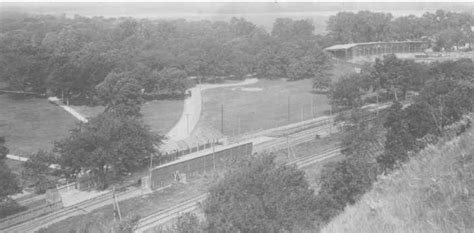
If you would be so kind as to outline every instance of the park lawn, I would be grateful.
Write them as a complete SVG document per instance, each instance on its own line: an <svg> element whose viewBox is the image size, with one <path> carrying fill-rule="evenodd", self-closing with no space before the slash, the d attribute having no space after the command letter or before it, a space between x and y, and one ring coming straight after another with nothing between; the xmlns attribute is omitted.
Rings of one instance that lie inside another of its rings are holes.
<svg viewBox="0 0 474 233"><path fill-rule="evenodd" d="M180 117L184 107L183 100L154 100L146 102L142 105L141 112L142 113L144 122L150 127L153 132L165 135L178 121ZM94 117L98 115L104 111L104 106L71 106L82 115L88 118Z"/></svg>
<svg viewBox="0 0 474 233"><path fill-rule="evenodd" d="M154 101L149 101L143 104L141 111L143 115L143 119L145 123L149 126L153 132L158 133L164 135L170 131L180 118L183 110L184 104L184 100L152 100Z"/></svg>
<svg viewBox="0 0 474 233"><path fill-rule="evenodd" d="M11 154L26 156L39 150L50 150L54 147L54 142L68 136L70 131L79 121L77 120L67 112L57 106L48 102L47 99L37 98L19 98L4 94L0 96L0 136L5 136L6 140L6 145L9 149Z"/></svg>
<svg viewBox="0 0 474 233"><path fill-rule="evenodd" d="M197 126L198 130L201 128L210 127L215 130L221 130L221 106L223 106L224 112L224 134L230 136L271 128L308 119L322 115L330 109L327 96L318 94L312 94L312 85L311 80L290 81L280 80L268 80L260 79L257 83L250 85L238 87L230 87L207 90L203 92L203 104L200 121ZM290 100L290 118L288 122L288 96ZM311 104L313 104L314 116L312 112Z"/></svg>

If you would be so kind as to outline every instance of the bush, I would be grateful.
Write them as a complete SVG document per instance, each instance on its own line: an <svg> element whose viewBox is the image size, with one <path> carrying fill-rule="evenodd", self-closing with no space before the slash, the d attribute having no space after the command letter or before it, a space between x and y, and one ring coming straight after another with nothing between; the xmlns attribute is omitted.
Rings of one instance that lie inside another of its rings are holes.
<svg viewBox="0 0 474 233"><path fill-rule="evenodd" d="M26 207L20 205L16 202L10 198L7 198L0 202L0 218L4 218L4 217L18 213L27 209Z"/></svg>
<svg viewBox="0 0 474 233"><path fill-rule="evenodd" d="M186 213L180 216L179 215L177 222L175 226L175 231L178 233L199 233L203 232L201 224L198 218L195 214L190 213Z"/></svg>

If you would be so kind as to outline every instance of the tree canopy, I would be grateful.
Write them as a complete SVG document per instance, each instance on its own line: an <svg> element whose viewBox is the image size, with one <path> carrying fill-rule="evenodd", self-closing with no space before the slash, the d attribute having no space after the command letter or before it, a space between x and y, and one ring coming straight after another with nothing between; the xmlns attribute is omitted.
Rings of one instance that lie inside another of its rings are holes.
<svg viewBox="0 0 474 233"><path fill-rule="evenodd" d="M104 97L97 86L103 86L115 76L126 76L137 81L143 88L148 97L183 96L186 88L193 84L186 78L196 75L200 80L222 76L241 78L249 74L257 73L259 77L296 79L311 78L326 68L328 61L322 50L318 46L312 22L308 20L277 19L271 33L242 18L233 18L229 21L220 21L152 20L148 19L87 17L77 16L70 18L45 15L32 15L11 13L3 15L0 19L0 29L0 80L7 82L10 89L22 91L31 91L43 94L47 92L51 95L63 96L73 103L86 104L97 104L99 99Z"/></svg>
<svg viewBox="0 0 474 233"><path fill-rule="evenodd" d="M19 186L17 177L5 163L6 155L7 155L9 151L7 147L5 145L5 139L2 135L0 138L0 187L2 187L0 190L0 202L2 202L10 195L12 195L18 193L22 191L21 187Z"/></svg>
<svg viewBox="0 0 474 233"><path fill-rule="evenodd" d="M145 160L156 153L156 146L158 146L162 138L154 134L143 123L139 118L113 114L105 112L85 123L81 123L78 127L72 130L70 136L56 143L55 147L55 151L61 155L59 162L68 175L77 175L84 172L88 173L97 180L96 184L100 188L105 188L110 180L115 180L120 179L128 173L133 172L149 163Z"/></svg>
<svg viewBox="0 0 474 233"><path fill-rule="evenodd" d="M327 30L326 41L332 40L331 44L344 43L358 43L363 42L386 41L425 40L434 41L434 50L448 49L452 49L472 42L471 34L472 32L471 26L474 21L474 17L468 13L461 13L438 10L435 13L427 12L421 16L408 15L394 18L390 13L383 13L366 11L352 12L340 12L330 17L327 24Z"/></svg>
<svg viewBox="0 0 474 233"><path fill-rule="evenodd" d="M298 227L310 226L314 220L315 201L313 193L306 180L303 172L292 166L276 165L273 156L263 155L246 160L234 171L226 175L224 179L209 189L209 196L204 205L204 210L210 232L278 232L282 230L291 231Z"/></svg>

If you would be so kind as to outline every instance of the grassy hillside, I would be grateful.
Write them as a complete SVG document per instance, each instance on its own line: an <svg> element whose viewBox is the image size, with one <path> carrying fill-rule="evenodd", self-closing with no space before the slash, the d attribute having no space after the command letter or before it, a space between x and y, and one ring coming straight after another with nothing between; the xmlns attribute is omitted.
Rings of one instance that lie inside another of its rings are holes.
<svg viewBox="0 0 474 233"><path fill-rule="evenodd" d="M390 175L379 180L371 191L364 195L360 201L353 206L347 207L345 211L321 231L325 233L336 232L361 232L365 233L388 232L474 232L474 131L472 128L460 137L447 142L426 149L412 159L406 166Z"/></svg>

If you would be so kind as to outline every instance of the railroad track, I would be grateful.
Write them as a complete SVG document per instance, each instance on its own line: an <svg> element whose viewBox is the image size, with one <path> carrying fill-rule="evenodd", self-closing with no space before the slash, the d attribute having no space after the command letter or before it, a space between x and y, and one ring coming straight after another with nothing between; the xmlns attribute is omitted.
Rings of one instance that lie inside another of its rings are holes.
<svg viewBox="0 0 474 233"><path fill-rule="evenodd" d="M142 233L149 229L160 225L174 218L179 216L180 214L190 212L198 208L200 202L204 201L209 194L205 193L182 202L172 207L167 208L154 213L153 214L141 219L140 220L137 227L134 232L137 233ZM331 147L312 155L298 158L285 164L290 165L294 164L299 168L305 167L311 165L315 163L320 162L338 155L340 155L340 146Z"/></svg>
<svg viewBox="0 0 474 233"><path fill-rule="evenodd" d="M202 202L207 198L208 194L207 193L192 198L182 202L176 205L159 211L155 213L144 218L140 219L139 225L135 231L137 233L141 233L148 229L158 225L166 222L174 218L179 216L181 213L185 213L190 212L194 210L198 207L198 203Z"/></svg>
<svg viewBox="0 0 474 233"><path fill-rule="evenodd" d="M2 230L2 232L32 232L48 225L54 222L65 219L83 212L88 212L92 210L94 206L111 200L112 192L110 192L94 198L77 204L72 206L66 207L54 212ZM302 130L296 132L291 129L282 129L276 132L280 137L267 143L256 146L255 150L260 152L272 150L272 151L284 149L287 145L294 146L309 141L313 140L315 135L320 133L328 129L332 123L333 117L318 121L314 121L304 125L300 125L295 127ZM140 220L137 232L142 232L147 229L167 221L177 216L181 213L189 212L197 208L197 203L206 199L207 193L182 202L175 206L164 209ZM314 155L299 158L287 164L295 164L299 168L307 166L341 154L340 153L340 147L333 147ZM117 198L137 190L136 188L132 188L116 194ZM374 108L370 107L370 111L387 108L391 104L384 104ZM292 135L288 138L288 142L285 134Z"/></svg>
<svg viewBox="0 0 474 233"><path fill-rule="evenodd" d="M54 212L28 221L2 230L2 232L22 233L25 232L33 232L50 224L59 220L62 220L81 213L87 213L91 210L86 209L93 207L98 204L102 204L111 201L112 195L112 191L109 192L83 202L70 206L66 207ZM115 197L119 198L125 195L137 190L136 188L131 188L121 192L117 192Z"/></svg>
<svg viewBox="0 0 474 233"><path fill-rule="evenodd" d="M280 150L285 148L289 145L290 146L294 146L310 141L314 139L316 135L320 135L329 131L332 126L328 125L323 125L325 126L321 126L309 129L293 134L287 138L288 137L279 137L271 141L263 143L259 145L254 146L254 151L257 152L265 152L263 151L271 152Z"/></svg>

